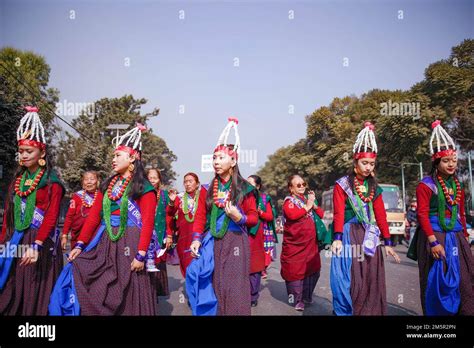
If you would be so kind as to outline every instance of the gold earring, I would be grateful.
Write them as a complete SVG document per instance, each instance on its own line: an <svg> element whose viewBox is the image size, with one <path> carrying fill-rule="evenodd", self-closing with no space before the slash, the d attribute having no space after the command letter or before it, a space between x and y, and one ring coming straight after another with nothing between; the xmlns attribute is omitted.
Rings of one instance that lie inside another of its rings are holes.
<svg viewBox="0 0 474 348"><path fill-rule="evenodd" d="M23 162L20 158L18 161L18 162L20 166L23 166Z"/></svg>
<svg viewBox="0 0 474 348"><path fill-rule="evenodd" d="M128 165L128 170L131 172L133 172L135 168L134 164L132 163L130 163L129 167Z"/></svg>
<svg viewBox="0 0 474 348"><path fill-rule="evenodd" d="M42 167L44 167L46 165L46 161L42 158L41 157L38 161L38 164Z"/></svg>

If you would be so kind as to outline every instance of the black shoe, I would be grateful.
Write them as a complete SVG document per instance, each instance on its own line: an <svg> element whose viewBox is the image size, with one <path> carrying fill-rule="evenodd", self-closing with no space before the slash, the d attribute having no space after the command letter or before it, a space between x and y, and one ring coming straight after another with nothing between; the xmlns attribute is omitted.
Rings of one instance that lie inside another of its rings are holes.
<svg viewBox="0 0 474 348"><path fill-rule="evenodd" d="M256 299L255 301L251 301L251 307L256 307L258 303L258 302Z"/></svg>

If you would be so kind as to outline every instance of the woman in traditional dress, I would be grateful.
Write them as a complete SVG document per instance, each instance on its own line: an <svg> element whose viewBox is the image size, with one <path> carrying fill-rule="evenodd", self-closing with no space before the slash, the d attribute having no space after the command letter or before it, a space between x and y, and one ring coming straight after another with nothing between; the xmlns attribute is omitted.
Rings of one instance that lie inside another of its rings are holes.
<svg viewBox="0 0 474 348"><path fill-rule="evenodd" d="M234 118L229 118L229 122L220 136L216 147L213 153L213 166L215 173L206 195L200 195L193 228L194 232L193 241L190 246L191 254L195 258L187 268L186 277L186 288L192 310L194 315L251 315L250 280L250 252L247 228L255 226L258 221L258 214L256 208L256 191L240 174L237 162L240 148L240 140L237 127L238 121ZM228 144L228 135L233 127L236 137L235 145Z"/></svg>
<svg viewBox="0 0 474 348"><path fill-rule="evenodd" d="M156 294L149 275L144 271L146 255L153 231L156 203L156 195L153 187L146 178L141 158L141 134L146 128L140 124L122 136L115 150L112 166L115 173L104 182L78 238L76 245L69 255L68 263L59 277L52 294L49 309L51 315L155 315L156 303Z"/></svg>
<svg viewBox="0 0 474 348"><path fill-rule="evenodd" d="M173 230L167 227L171 227L173 222L171 217L166 214L167 207L170 203L168 191L161 189L162 181L161 171L157 168L151 168L147 170L147 176L156 191L157 203L154 226L154 232L148 255L150 259L148 264L150 264L153 258L156 265L156 269L152 267L148 267L148 271L152 272L150 275L157 291L157 296L169 296L169 292L167 268L167 261L168 255L165 250L169 250L173 242Z"/></svg>
<svg viewBox="0 0 474 348"><path fill-rule="evenodd" d="M370 122L366 122L362 131L360 131L353 147L353 166L349 174L336 181L333 194L334 214L333 226L334 230L334 240L331 247L332 251L330 282L333 295L333 307L336 315L385 315L387 310L385 273L384 262L380 240L383 236L386 254L392 256L398 264L401 260L391 246L390 236L382 194L382 190L375 179L375 164L377 152L377 146L374 133L374 127Z"/></svg>
<svg viewBox="0 0 474 348"><path fill-rule="evenodd" d="M257 189L258 194L257 207L259 218L257 225L249 229L250 259L250 275L251 297L251 306L257 306L259 295L262 274L270 263L272 259L272 253L276 239L274 220L274 212L271 200L269 196L262 192L262 181L260 177L256 175L252 175L247 178L248 182Z"/></svg>
<svg viewBox="0 0 474 348"><path fill-rule="evenodd" d="M168 221L169 225L168 230L175 229L177 237L177 244L176 248L179 256L181 274L186 278L186 270L189 264L193 260L189 248L192 241L193 227L196 211L199 205L199 196L207 196L207 190L201 186L198 176L193 172L185 174L183 182L185 188L185 192L178 195L174 192L169 193L170 203L167 208L167 214L170 218Z"/></svg>
<svg viewBox="0 0 474 348"><path fill-rule="evenodd" d="M56 226L60 210L60 203L65 191L63 186L52 166L47 149L43 127L36 107L26 107L27 113L21 120L17 133L19 153L19 167L9 188L5 209L4 219L0 241L3 251L0 255L0 315L47 315L49 298L55 282L61 271L63 260L59 242L59 231ZM26 252L23 254L21 246L27 246Z"/></svg>
<svg viewBox="0 0 474 348"><path fill-rule="evenodd" d="M432 167L431 174L423 179L418 185L416 190L418 209L418 221L422 232L418 231L417 252L420 280L420 292L422 308L425 315L474 315L474 259L468 241L465 211L465 195L463 186L456 175L458 159L454 142L441 125L439 120L432 123L433 131L430 142L430 150L432 158Z"/></svg>
<svg viewBox="0 0 474 348"><path fill-rule="evenodd" d="M99 180L98 173L94 171L87 171L83 173L81 181L82 185L82 190L75 192L70 201L69 208L66 214L61 239L61 246L63 251L65 252L69 234L71 234L70 245L71 250L74 248L81 229L85 222L90 210L96 199L99 191Z"/></svg>
<svg viewBox="0 0 474 348"><path fill-rule="evenodd" d="M316 224L314 215L316 214L321 218L325 212L315 203L316 198L314 192L310 191L305 195L307 185L299 175L292 175L288 180L288 188L291 195L286 197L283 204L283 214L285 218L282 247L282 251L280 256L281 264L281 276L285 281L289 298L289 303L294 303L296 311L303 311L305 308L305 303L310 305L313 301L312 296L320 275L321 263L318 247L317 232Z"/></svg>

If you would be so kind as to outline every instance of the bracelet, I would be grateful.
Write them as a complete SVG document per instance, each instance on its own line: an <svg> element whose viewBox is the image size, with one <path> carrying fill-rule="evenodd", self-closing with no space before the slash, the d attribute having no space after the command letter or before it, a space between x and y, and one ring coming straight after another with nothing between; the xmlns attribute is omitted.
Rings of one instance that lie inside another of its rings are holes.
<svg viewBox="0 0 474 348"><path fill-rule="evenodd" d="M430 247L432 248L440 244L439 241L435 240L435 241L429 243Z"/></svg>
<svg viewBox="0 0 474 348"><path fill-rule="evenodd" d="M236 223L239 225L243 225L245 224L247 220L247 216L244 214L243 213L241 219Z"/></svg>
<svg viewBox="0 0 474 348"><path fill-rule="evenodd" d="M38 252L42 250L43 248L43 246L38 244L35 241L32 245L32 249L38 251Z"/></svg>
<svg viewBox="0 0 474 348"><path fill-rule="evenodd" d="M201 242L202 240L202 234L198 232L194 232L192 235L192 241L197 241Z"/></svg>
<svg viewBox="0 0 474 348"><path fill-rule="evenodd" d="M144 262L146 258L146 255L141 255L138 251L135 257L136 260L140 262Z"/></svg>
<svg viewBox="0 0 474 348"><path fill-rule="evenodd" d="M384 241L384 245L387 246L392 246L393 244L390 238L385 238Z"/></svg>
<svg viewBox="0 0 474 348"><path fill-rule="evenodd" d="M85 245L85 243L81 242L77 242L74 248L75 249L80 249L82 251L84 249Z"/></svg>
<svg viewBox="0 0 474 348"><path fill-rule="evenodd" d="M342 241L342 232L335 232L334 235L334 240L338 240Z"/></svg>

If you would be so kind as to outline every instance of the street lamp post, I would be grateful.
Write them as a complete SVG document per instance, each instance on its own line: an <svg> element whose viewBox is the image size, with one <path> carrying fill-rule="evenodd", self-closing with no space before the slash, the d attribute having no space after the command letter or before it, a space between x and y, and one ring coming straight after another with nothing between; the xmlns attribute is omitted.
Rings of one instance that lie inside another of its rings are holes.
<svg viewBox="0 0 474 348"><path fill-rule="evenodd" d="M115 147L119 146L118 145L119 139L120 138L119 134L119 130L124 130L129 128L130 127L129 124L110 124L110 125L106 127L106 129L115 130L116 130L116 138L115 136L112 140L112 144L114 141L115 138Z"/></svg>
<svg viewBox="0 0 474 348"><path fill-rule="evenodd" d="M420 172L420 180L424 179L423 178L423 171L422 162L416 163L409 163L405 162L404 164L402 161L401 166L402 185L402 189L403 207L403 211L406 212L406 199L405 184L404 169L404 165L414 165L419 166Z"/></svg>

